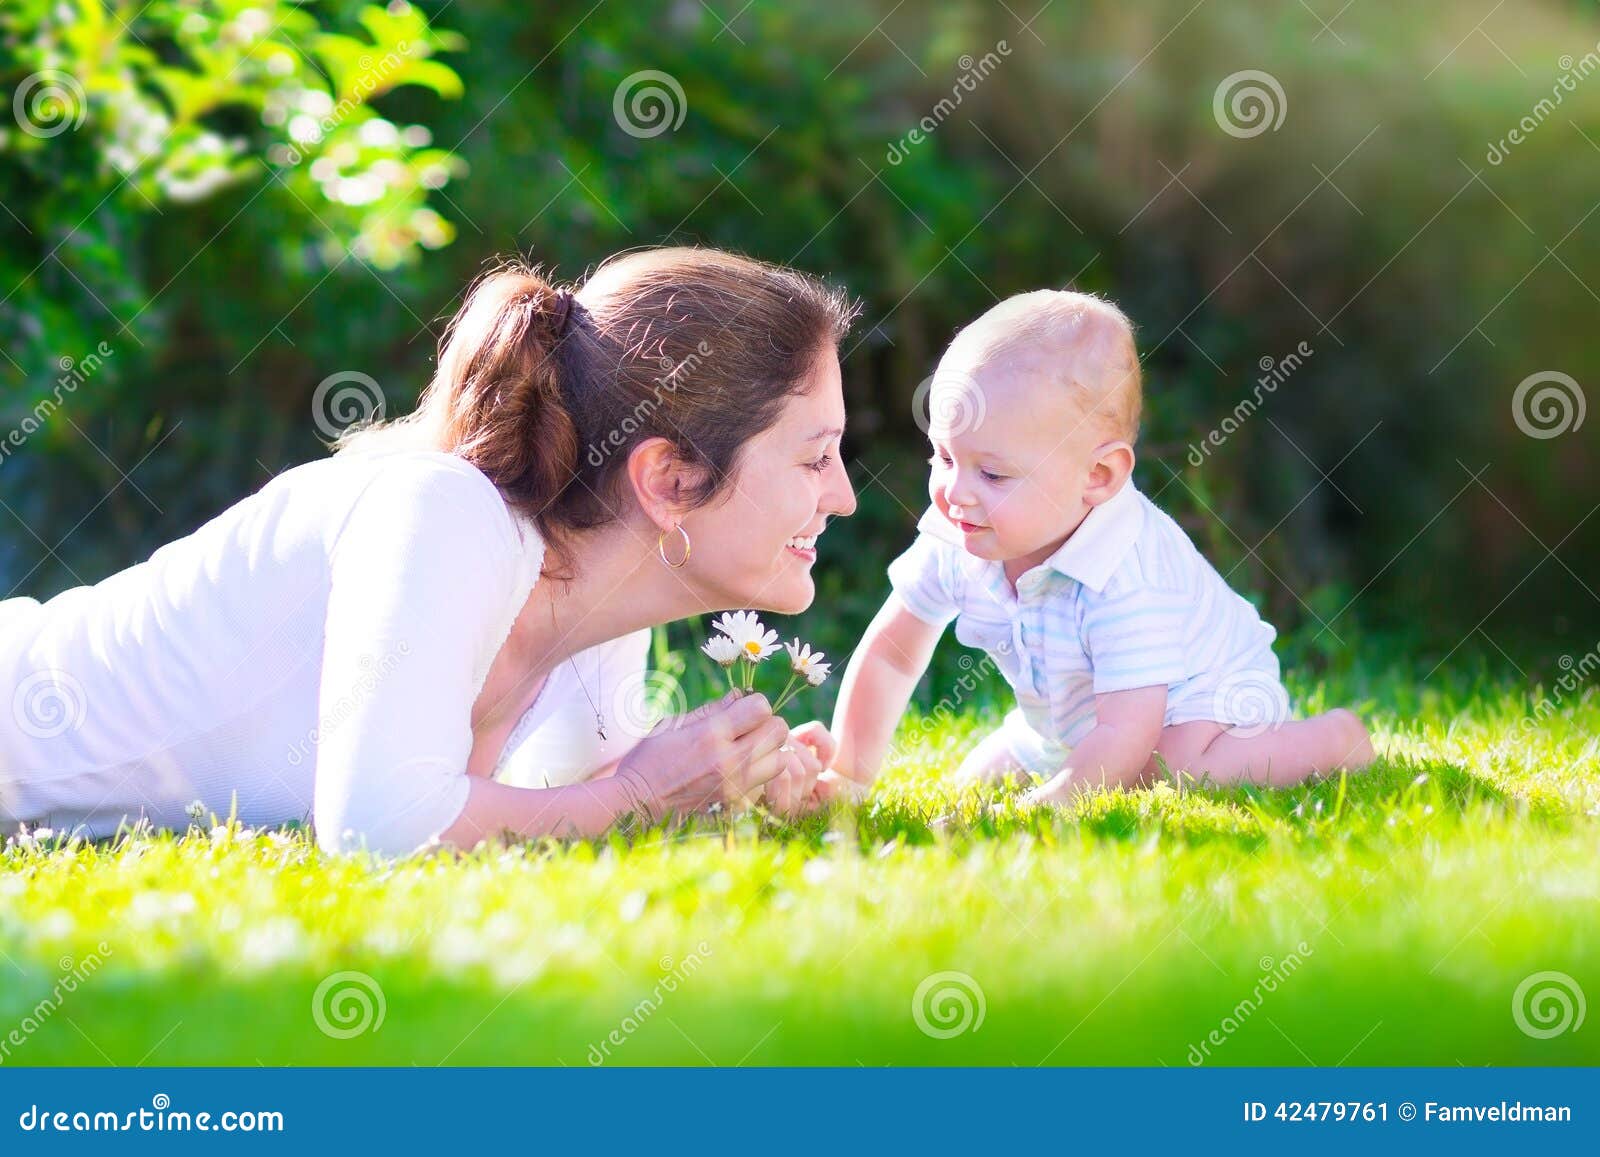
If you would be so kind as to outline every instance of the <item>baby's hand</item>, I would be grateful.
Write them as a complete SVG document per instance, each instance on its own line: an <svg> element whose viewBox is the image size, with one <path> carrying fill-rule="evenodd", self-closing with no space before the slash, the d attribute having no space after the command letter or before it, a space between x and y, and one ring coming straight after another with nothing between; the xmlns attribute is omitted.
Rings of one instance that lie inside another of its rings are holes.
<svg viewBox="0 0 1600 1157"><path fill-rule="evenodd" d="M830 769L819 775L813 790L813 810L835 803L858 804L867 796L868 788L855 780L837 771Z"/></svg>
<svg viewBox="0 0 1600 1157"><path fill-rule="evenodd" d="M791 730L788 743L806 746L813 753L821 767L828 768L837 755L838 745L826 726L819 721L813 720Z"/></svg>
<svg viewBox="0 0 1600 1157"><path fill-rule="evenodd" d="M865 795L866 789L848 777L828 767L838 752L838 744L826 726L818 721L811 721L791 730L789 743L805 748L808 756L816 760L817 764L825 770L816 778L806 799L798 809L801 814L808 814L837 802L856 803Z"/></svg>
<svg viewBox="0 0 1600 1157"><path fill-rule="evenodd" d="M1068 768L1046 781L1038 783L1019 797L1018 806L1031 807L1072 805L1079 797L1092 789L1085 781L1075 776L1072 769Z"/></svg>

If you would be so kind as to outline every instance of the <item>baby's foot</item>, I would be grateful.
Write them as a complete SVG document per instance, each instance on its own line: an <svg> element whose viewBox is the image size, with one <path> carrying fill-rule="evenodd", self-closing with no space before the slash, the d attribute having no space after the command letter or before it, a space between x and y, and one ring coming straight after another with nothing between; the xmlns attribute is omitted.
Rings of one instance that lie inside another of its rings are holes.
<svg viewBox="0 0 1600 1157"><path fill-rule="evenodd" d="M1360 770L1372 762L1375 757L1375 750L1366 727L1355 713L1347 709L1342 708L1329 711L1326 715L1336 738L1337 766L1350 770Z"/></svg>

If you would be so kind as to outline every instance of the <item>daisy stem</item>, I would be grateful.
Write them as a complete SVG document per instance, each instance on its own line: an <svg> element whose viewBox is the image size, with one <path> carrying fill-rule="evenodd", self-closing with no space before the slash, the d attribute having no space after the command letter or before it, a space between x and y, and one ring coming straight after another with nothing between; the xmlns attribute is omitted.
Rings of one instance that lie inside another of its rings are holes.
<svg viewBox="0 0 1600 1157"><path fill-rule="evenodd" d="M722 667L730 689L733 690L737 689L734 684L733 669L731 665Z"/></svg>
<svg viewBox="0 0 1600 1157"><path fill-rule="evenodd" d="M773 705L772 709L775 714L792 698L796 682L800 677L798 672L794 672L791 677L788 684Z"/></svg>

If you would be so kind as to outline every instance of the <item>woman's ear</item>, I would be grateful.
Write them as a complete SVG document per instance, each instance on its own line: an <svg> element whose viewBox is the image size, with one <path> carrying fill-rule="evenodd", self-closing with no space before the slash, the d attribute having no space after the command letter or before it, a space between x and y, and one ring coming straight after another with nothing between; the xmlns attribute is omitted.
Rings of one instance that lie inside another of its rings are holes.
<svg viewBox="0 0 1600 1157"><path fill-rule="evenodd" d="M660 530L667 531L679 524L687 510L686 496L697 480L698 470L680 458L671 442L660 436L646 439L638 444L628 454L627 473L635 495L644 513Z"/></svg>
<svg viewBox="0 0 1600 1157"><path fill-rule="evenodd" d="M1130 443L1119 440L1103 444L1095 449L1083 498L1089 505L1094 506L1106 501L1118 493L1131 474L1135 459L1134 451Z"/></svg>

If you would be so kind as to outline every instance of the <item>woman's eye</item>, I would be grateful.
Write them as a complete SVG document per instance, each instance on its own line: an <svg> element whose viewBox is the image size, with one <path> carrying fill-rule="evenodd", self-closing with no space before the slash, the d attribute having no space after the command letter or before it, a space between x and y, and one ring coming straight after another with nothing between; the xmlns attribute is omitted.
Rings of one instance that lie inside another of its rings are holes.
<svg viewBox="0 0 1600 1157"><path fill-rule="evenodd" d="M819 460L808 464L809 468L818 473L824 472L831 464L833 459L831 455L824 455Z"/></svg>

